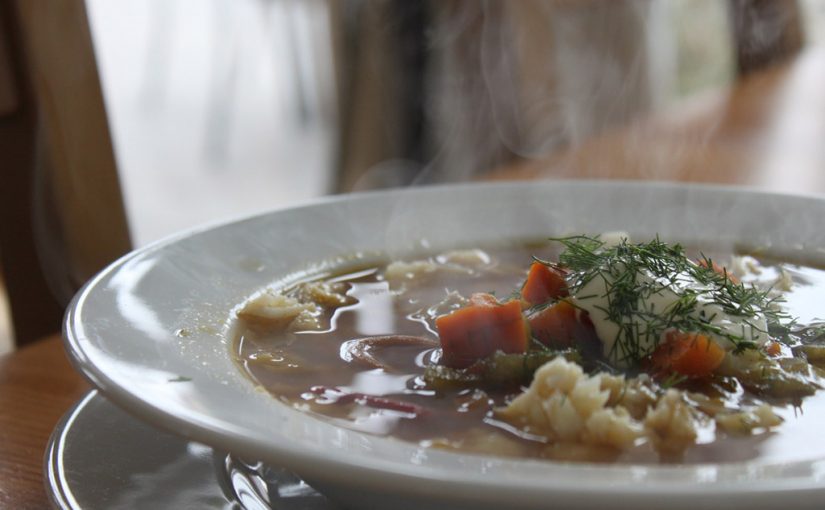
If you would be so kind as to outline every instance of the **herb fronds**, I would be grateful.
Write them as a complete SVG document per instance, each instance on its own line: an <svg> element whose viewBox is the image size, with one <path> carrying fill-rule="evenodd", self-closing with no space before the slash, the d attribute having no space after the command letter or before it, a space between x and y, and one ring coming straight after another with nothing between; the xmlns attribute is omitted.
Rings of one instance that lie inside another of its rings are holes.
<svg viewBox="0 0 825 510"><path fill-rule="evenodd" d="M677 386L682 383L688 380L688 377L684 375L677 372L671 372L665 379L660 382L660 386L665 390Z"/></svg>
<svg viewBox="0 0 825 510"><path fill-rule="evenodd" d="M581 300L597 296L581 296L579 291L596 278L604 280L605 292L600 297L606 299L606 306L597 308L611 321L620 327L608 358L633 366L652 352L658 344L664 331L673 328L688 332L704 333L731 342L736 353L756 347L752 339L756 334L769 334L757 325L757 318L764 315L770 328L791 318L777 307L781 299L774 297L770 291L739 283L724 271L715 272L713 261L705 257L699 264L688 258L681 244L667 244L657 237L650 242L635 244L624 239L618 244L608 245L596 237L576 236L552 239L565 247L559 258L560 264L571 271L569 279L570 293ZM716 314L710 314L710 303L729 316L738 318L742 325L738 331L723 328L714 322ZM674 293L677 299L659 311L654 308L655 304L650 298L665 291Z"/></svg>

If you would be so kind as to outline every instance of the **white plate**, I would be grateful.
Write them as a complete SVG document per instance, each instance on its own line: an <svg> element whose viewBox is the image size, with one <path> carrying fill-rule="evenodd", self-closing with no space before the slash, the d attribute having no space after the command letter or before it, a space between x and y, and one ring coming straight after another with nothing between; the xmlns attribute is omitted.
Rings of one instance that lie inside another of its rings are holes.
<svg viewBox="0 0 825 510"><path fill-rule="evenodd" d="M334 510L338 508L299 479L284 470L246 464L201 444L183 439L176 435L159 431L120 410L93 390L65 415L54 431L47 447L45 462L45 482L54 506L61 510L202 509L216 509L245 508L249 509L272 508L280 510Z"/></svg>
<svg viewBox="0 0 825 510"><path fill-rule="evenodd" d="M227 329L234 308L262 286L326 267L335 257L361 252L386 251L393 253L567 234L625 230L638 240L659 234L666 240L704 243L723 248L739 244L773 248L822 260L825 253L825 230L818 226L825 213L825 199L783 196L726 188L643 183L593 182L531 182L437 187L340 197L179 236L130 254L101 273L77 295L67 315L65 330L68 346L78 368L113 401L154 424L222 449L291 468L331 497L366 509L391 500L394 508L417 508L425 504L443 508L541 508L552 502L562 508L655 508L666 496L669 508L722 507L774 508L792 499L794 508L818 508L825 494L825 458L812 458L792 463L760 462L672 467L580 465L457 454L425 449L409 443L345 430L291 409L256 388L230 360Z"/></svg>

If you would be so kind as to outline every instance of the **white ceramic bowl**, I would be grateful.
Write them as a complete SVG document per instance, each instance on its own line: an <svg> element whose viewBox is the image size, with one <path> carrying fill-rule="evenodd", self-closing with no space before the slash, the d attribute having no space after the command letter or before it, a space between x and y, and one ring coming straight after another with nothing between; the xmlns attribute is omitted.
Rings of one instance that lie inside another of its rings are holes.
<svg viewBox="0 0 825 510"><path fill-rule="evenodd" d="M707 504L715 508L819 508L825 496L825 458L810 458L791 463L750 462L719 465L677 466L586 465L510 459L427 450L409 443L346 430L288 408L254 386L230 360L228 332L236 306L261 287L325 267L338 256L377 251L396 253L569 234L624 230L639 240L659 234L666 240L701 243L728 249L744 243L825 261L825 230L817 226L825 214L825 200L813 197L781 196L738 189L645 183L549 181L436 187L336 197L298 208L287 209L171 238L125 256L93 279L75 298L65 321L66 343L77 367L111 400L148 422L224 450L261 459L294 470L330 496L355 507L503 509L528 508L694 508Z"/></svg>

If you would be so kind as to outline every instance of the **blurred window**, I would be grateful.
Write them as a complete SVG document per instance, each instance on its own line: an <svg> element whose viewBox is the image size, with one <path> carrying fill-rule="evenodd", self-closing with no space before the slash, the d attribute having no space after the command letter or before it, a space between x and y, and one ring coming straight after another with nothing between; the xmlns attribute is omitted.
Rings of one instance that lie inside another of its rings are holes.
<svg viewBox="0 0 825 510"><path fill-rule="evenodd" d="M814 44L820 44L825 43L825 1L821 0L800 0L800 5L803 17L803 24L808 42Z"/></svg>
<svg viewBox="0 0 825 510"><path fill-rule="evenodd" d="M143 0L135 2L87 1L134 245L138 246L195 224L244 215L305 200L328 192L335 116L327 5L324 0Z"/></svg>

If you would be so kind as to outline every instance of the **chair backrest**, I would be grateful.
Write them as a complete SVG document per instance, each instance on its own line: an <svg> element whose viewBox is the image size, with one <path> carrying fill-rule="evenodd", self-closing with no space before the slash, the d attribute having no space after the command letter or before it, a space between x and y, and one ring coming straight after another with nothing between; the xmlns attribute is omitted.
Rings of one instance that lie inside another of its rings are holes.
<svg viewBox="0 0 825 510"><path fill-rule="evenodd" d="M14 0L0 4L0 156L3 168L3 181L0 185L0 262L9 299L15 341L19 345L58 331L66 302L85 280L131 247L126 218L84 0Z"/></svg>

